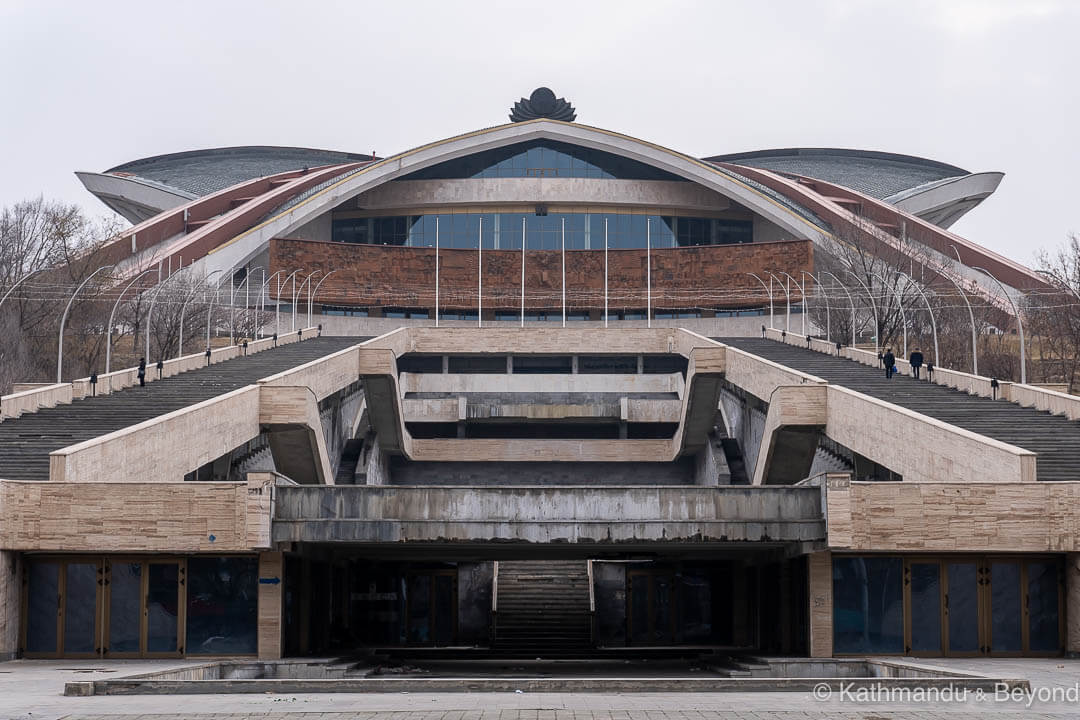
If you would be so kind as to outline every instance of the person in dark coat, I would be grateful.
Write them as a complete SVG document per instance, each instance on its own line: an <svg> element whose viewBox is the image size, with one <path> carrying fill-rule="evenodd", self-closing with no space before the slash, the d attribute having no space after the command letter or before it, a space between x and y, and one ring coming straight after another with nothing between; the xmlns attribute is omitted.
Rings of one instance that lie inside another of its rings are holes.
<svg viewBox="0 0 1080 720"><path fill-rule="evenodd" d="M920 370L924 362L924 358L919 348L916 348L911 354L909 360L912 371L912 376L916 379L920 379Z"/></svg>
<svg viewBox="0 0 1080 720"><path fill-rule="evenodd" d="M885 369L886 378L890 380L895 371L895 356L890 348L887 348L883 357L883 362Z"/></svg>
<svg viewBox="0 0 1080 720"><path fill-rule="evenodd" d="M140 387L145 387L146 363L145 358L140 358L138 369L138 374L137 372Z"/></svg>

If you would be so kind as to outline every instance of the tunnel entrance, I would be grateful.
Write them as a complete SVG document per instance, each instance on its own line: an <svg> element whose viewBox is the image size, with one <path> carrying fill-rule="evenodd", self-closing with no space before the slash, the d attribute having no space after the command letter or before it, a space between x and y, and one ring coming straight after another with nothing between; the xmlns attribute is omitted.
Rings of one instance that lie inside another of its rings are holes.
<svg viewBox="0 0 1080 720"><path fill-rule="evenodd" d="M603 554L544 557L501 550L482 553L412 548L407 552L303 546L286 556L283 601L283 642L286 656L342 655L382 648L467 648L548 656L594 650L683 648L722 649L734 652L803 655L807 653L808 619L807 566L804 556L786 557L775 549L724 549Z"/></svg>

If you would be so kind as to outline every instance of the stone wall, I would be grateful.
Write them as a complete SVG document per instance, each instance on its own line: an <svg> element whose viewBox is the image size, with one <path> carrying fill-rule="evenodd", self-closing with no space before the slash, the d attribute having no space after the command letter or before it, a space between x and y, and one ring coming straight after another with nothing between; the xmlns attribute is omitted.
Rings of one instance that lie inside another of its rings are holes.
<svg viewBox="0 0 1080 720"><path fill-rule="evenodd" d="M18 648L20 617L21 583L21 562L17 552L0 550L0 662L14 658Z"/></svg>
<svg viewBox="0 0 1080 720"><path fill-rule="evenodd" d="M830 478L827 495L830 548L862 551L989 552L1074 552L1080 549L1080 483L1070 482L1016 483L925 483L846 482Z"/></svg>
<svg viewBox="0 0 1080 720"><path fill-rule="evenodd" d="M435 304L435 249L428 248L364 245L277 238L271 241L270 273L298 268L336 270L322 285L317 299L322 303L366 307L434 308ZM652 308L743 307L767 303L763 288L749 273L787 272L798 278L803 270L813 271L813 244L807 240L652 250ZM478 251L462 249L439 250L440 309L477 309ZM646 250L613 250L608 253L609 309L643 309L647 304ZM521 300L521 251L504 250L483 252L483 308L519 309ZM567 306L573 310L603 308L604 251L575 250L566 252ZM532 309L556 309L562 307L562 255L559 251L527 250L525 260L526 305Z"/></svg>

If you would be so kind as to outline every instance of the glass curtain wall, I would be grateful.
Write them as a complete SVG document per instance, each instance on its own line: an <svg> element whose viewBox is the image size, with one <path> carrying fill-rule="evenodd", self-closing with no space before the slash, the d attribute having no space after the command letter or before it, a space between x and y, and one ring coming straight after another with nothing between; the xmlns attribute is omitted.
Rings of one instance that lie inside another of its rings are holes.
<svg viewBox="0 0 1080 720"><path fill-rule="evenodd" d="M606 224L609 249L667 248L748 243L753 241L753 222L748 220L614 213L553 213L546 215L531 213L449 213L421 215L334 219L332 227L332 239L337 242L415 247L435 247L437 220L440 248L475 249L482 240L484 250L520 250L522 245L522 223L527 237L527 250L559 250L562 246L564 221L567 250L603 250Z"/></svg>

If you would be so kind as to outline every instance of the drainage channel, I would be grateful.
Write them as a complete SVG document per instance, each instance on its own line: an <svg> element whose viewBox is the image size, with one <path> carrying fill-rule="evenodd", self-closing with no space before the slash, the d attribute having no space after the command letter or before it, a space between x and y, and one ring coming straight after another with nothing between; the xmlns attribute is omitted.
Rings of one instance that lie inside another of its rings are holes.
<svg viewBox="0 0 1080 720"><path fill-rule="evenodd" d="M995 677L896 660L729 657L706 657L685 661L644 661L600 659L544 660L483 660L385 663L349 660L218 661L162 671L100 680L67 682L65 696L251 693L291 694L308 693L384 693L513 692L532 693L778 692L820 692L824 685L834 692L864 689L903 688L956 692L1031 687L1026 679Z"/></svg>

